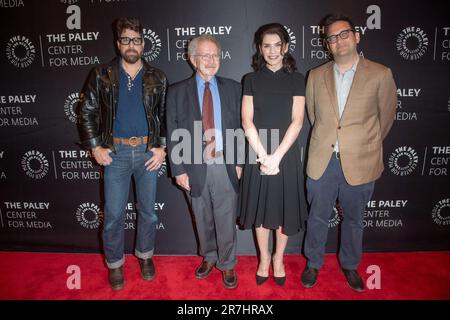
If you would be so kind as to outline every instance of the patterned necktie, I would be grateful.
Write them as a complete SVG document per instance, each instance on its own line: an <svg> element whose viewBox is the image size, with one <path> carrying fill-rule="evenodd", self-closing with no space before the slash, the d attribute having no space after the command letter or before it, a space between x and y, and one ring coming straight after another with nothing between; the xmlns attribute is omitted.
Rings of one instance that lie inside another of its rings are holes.
<svg viewBox="0 0 450 320"><path fill-rule="evenodd" d="M205 82L205 87L203 99L202 123L204 132L207 132L207 130L210 130L206 136L205 135L206 141L206 146L210 152L206 154L206 160L211 159L215 157L215 133L213 105L212 96L209 86L209 82Z"/></svg>

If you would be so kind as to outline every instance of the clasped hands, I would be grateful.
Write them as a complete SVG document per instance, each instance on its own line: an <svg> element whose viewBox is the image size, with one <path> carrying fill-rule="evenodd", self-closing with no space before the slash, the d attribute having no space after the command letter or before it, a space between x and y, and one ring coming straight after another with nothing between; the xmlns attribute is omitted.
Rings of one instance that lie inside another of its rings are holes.
<svg viewBox="0 0 450 320"><path fill-rule="evenodd" d="M279 166L281 159L276 153L272 154L266 154L259 157L259 158L255 160L260 163L260 169L263 175L277 175L280 171Z"/></svg>

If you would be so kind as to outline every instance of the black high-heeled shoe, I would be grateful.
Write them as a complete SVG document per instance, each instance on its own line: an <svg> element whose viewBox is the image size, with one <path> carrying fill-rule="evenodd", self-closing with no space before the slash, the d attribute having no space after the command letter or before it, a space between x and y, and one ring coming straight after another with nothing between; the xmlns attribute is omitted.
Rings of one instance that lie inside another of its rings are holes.
<svg viewBox="0 0 450 320"><path fill-rule="evenodd" d="M286 276L278 277L275 276L273 277L276 284L280 286L283 286L286 280Z"/></svg>
<svg viewBox="0 0 450 320"><path fill-rule="evenodd" d="M274 258L274 256L273 255L272 260L272 265L274 269L273 272L274 270L274 276L273 276L275 283L279 286L283 286L286 280L286 275L281 277L279 277L275 276Z"/></svg>
<svg viewBox="0 0 450 320"><path fill-rule="evenodd" d="M261 285L268 280L269 276L260 276L256 274L256 281L257 285Z"/></svg>
<svg viewBox="0 0 450 320"><path fill-rule="evenodd" d="M256 281L257 285L261 285L269 279L269 273L268 276L259 276L257 273L256 275ZM269 269L270 267L270 263L271 261L269 257L269 259ZM260 262L261 264L261 261Z"/></svg>

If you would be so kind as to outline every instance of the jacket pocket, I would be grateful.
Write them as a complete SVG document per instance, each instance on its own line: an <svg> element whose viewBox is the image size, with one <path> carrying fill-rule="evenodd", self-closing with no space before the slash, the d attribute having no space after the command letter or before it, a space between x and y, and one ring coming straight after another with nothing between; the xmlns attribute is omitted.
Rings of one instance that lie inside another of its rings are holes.
<svg viewBox="0 0 450 320"><path fill-rule="evenodd" d="M160 94L163 90L163 85L161 84L144 84L144 94L149 95L155 95Z"/></svg>

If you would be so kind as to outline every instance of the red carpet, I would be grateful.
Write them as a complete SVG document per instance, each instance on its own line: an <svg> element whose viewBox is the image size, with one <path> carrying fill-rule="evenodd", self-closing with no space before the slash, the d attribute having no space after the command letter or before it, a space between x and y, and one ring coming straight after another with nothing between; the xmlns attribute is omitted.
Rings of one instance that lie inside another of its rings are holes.
<svg viewBox="0 0 450 320"><path fill-rule="evenodd" d="M53 299L60 300L83 299L98 299L167 300L171 299L184 300L231 300L247 299L252 300L311 300L371 299L378 300L419 299L441 299L450 300L450 252L370 253L364 254L359 270L365 280L373 273L365 273L369 265L378 265L381 270L381 289L367 289L362 293L356 293L350 289L338 267L336 254L326 255L325 265L320 272L317 285L311 289L304 289L301 285L299 279L305 264L304 256L297 255L288 255L285 259L287 278L284 287L277 287L272 278L261 286L256 286L255 279L257 260L255 256L239 256L236 268L240 285L235 289L229 291L223 287L220 271L214 270L207 279L197 280L194 275L194 270L201 261L200 257L184 256L155 256L155 262L157 275L155 280L148 282L141 280L137 261L135 257L127 255L124 269L126 282L124 290L113 292L108 285L107 275L102 256L97 254L71 254L0 252L0 299ZM68 265L78 265L81 270L81 289L69 290L66 285L67 278L71 275L66 272Z"/></svg>

